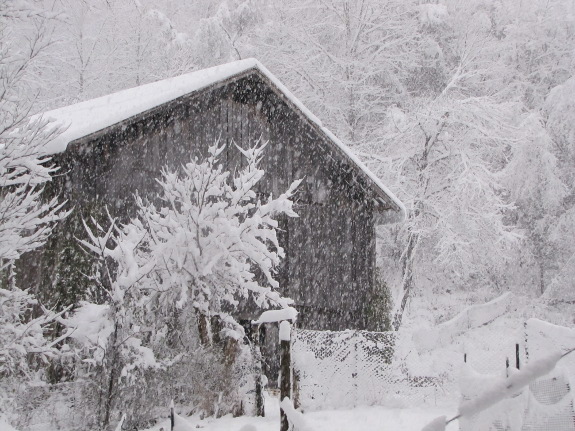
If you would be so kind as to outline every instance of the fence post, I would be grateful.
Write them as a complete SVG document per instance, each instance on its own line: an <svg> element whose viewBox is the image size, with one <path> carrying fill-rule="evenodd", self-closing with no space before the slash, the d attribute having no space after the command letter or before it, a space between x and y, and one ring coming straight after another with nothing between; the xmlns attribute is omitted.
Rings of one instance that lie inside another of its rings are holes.
<svg viewBox="0 0 575 431"><path fill-rule="evenodd" d="M520 351L519 343L516 343L515 348L516 346L516 367L519 371L520 367L520 358L519 349Z"/></svg>
<svg viewBox="0 0 575 431"><path fill-rule="evenodd" d="M467 353L464 353L464 363L467 363Z"/></svg>
<svg viewBox="0 0 575 431"><path fill-rule="evenodd" d="M291 398L291 334L290 336L291 326L289 321L285 320L280 323L279 337L280 339L280 370L281 374L280 387L280 403L286 398ZM289 422L287 416L282 408L280 408L280 431L289 431Z"/></svg>
<svg viewBox="0 0 575 431"><path fill-rule="evenodd" d="M509 369L510 363L509 358L506 358L506 377L509 377Z"/></svg>
<svg viewBox="0 0 575 431"><path fill-rule="evenodd" d="M298 370L294 368L292 370L293 379L292 380L293 404L295 409L297 409L301 407L300 402L299 385L300 375L299 370Z"/></svg>
<svg viewBox="0 0 575 431"><path fill-rule="evenodd" d="M262 383L262 358L260 346L260 324L254 326L254 330L252 334L253 338L254 353L255 365L255 396L256 410L255 415L261 417L265 416L264 403Z"/></svg>
<svg viewBox="0 0 575 431"><path fill-rule="evenodd" d="M175 422L174 405L174 401L172 400L170 404L170 415L171 431L173 431L175 426Z"/></svg>

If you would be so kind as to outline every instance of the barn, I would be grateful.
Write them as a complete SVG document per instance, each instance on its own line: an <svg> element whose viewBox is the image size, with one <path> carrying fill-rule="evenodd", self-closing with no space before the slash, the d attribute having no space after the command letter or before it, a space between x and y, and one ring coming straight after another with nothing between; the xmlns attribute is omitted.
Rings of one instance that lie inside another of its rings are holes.
<svg viewBox="0 0 575 431"><path fill-rule="evenodd" d="M81 273L89 263L75 252L77 238L83 236L82 217L103 212L106 207L116 216L126 219L134 214L133 194L150 195L159 189L155 181L164 165L175 167L197 156L201 158L215 141L247 147L259 140L268 141L262 166L266 174L258 192L276 196L286 190L294 179L304 179L297 195L296 210L301 217L280 220L281 235L280 241L287 253L277 276L283 293L293 298L299 312L298 323L302 328L339 330L347 328L364 329L369 326L364 312L374 286L375 225L403 220L405 210L399 200L298 100L257 60L247 59L130 89L45 113L45 118L52 118L68 128L48 147L61 171L51 186L53 191L74 206L74 213L58 229L25 276L43 292L50 291L39 286L49 284L56 290L60 281L53 274L74 279L77 291L82 289ZM243 163L240 153L234 145L226 145L225 167L232 171Z"/></svg>

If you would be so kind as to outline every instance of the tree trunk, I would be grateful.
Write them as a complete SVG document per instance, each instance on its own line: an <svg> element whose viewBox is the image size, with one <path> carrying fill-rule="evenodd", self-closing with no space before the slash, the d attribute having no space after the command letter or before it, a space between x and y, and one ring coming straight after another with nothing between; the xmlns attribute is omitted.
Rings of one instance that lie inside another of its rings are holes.
<svg viewBox="0 0 575 431"><path fill-rule="evenodd" d="M260 331L260 325L255 325L252 335L253 350L253 354L255 366L255 399L256 407L255 415L261 417L265 416L264 402L262 382L262 359L260 345Z"/></svg>
<svg viewBox="0 0 575 431"><path fill-rule="evenodd" d="M118 381L119 354L119 346L117 345L119 326L116 322L112 337L109 342L110 349L111 349L104 372L108 371L108 382L106 396L104 402L104 416L102 426L103 429L107 429L109 425L111 412L113 405L113 401L115 397L116 387L115 383Z"/></svg>
<svg viewBox="0 0 575 431"><path fill-rule="evenodd" d="M203 346L209 346L212 344L212 340L210 328L211 327L209 318L206 314L197 309L196 310L196 314L198 322L198 329L200 341Z"/></svg>
<svg viewBox="0 0 575 431"><path fill-rule="evenodd" d="M415 257L415 252L418 244L419 236L410 229L406 248L403 259L403 281L402 285L403 295L400 305L394 317L393 326L394 331L398 331L401 325L404 312L413 286L413 265Z"/></svg>

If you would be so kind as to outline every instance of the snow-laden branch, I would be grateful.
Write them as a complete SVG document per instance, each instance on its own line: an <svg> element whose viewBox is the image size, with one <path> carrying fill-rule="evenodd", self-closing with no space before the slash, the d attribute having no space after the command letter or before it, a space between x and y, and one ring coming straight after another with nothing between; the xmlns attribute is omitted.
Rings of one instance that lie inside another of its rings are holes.
<svg viewBox="0 0 575 431"><path fill-rule="evenodd" d="M251 323L255 325L265 323L277 323L282 321L287 320L295 321L297 317L297 310L292 307L288 307L278 310L270 310L264 311L258 319Z"/></svg>

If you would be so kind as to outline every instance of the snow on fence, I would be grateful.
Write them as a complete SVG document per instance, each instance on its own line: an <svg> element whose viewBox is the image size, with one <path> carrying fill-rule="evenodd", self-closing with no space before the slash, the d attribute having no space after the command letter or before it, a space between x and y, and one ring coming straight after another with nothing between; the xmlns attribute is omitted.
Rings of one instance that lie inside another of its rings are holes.
<svg viewBox="0 0 575 431"><path fill-rule="evenodd" d="M438 325L433 328L419 331L413 335L418 349L421 351L432 350L453 343L454 339L468 330L485 325L494 320L508 311L513 297L511 293L508 292L491 301L484 304L473 305L468 307L452 319Z"/></svg>
<svg viewBox="0 0 575 431"><path fill-rule="evenodd" d="M543 357L551 351L559 349L564 351L575 347L575 329L554 325L544 321L532 318L526 321L524 326L525 336L525 355L528 360L535 360ZM566 357L560 362L560 367L564 372L567 379L571 386L575 388L575 353Z"/></svg>
<svg viewBox="0 0 575 431"><path fill-rule="evenodd" d="M82 431L96 426L92 405L97 401L91 396L94 392L94 383L83 380L78 381L28 387L18 393L16 403L16 416L19 420L14 424L18 429L35 430L51 430L64 429L72 431Z"/></svg>
<svg viewBox="0 0 575 431"><path fill-rule="evenodd" d="M473 371L470 367L464 366L463 377L461 382L463 395L456 415L449 419L445 416L438 417L422 429L422 431L445 431L446 425L458 420L461 431L546 431L550 430L559 431L572 431L575 427L575 414L573 414L573 402L568 384L560 383L562 387L561 394L556 391L557 385L553 385L553 399L546 399L553 404L560 404L558 408L544 410L532 415L523 414L523 404L521 400L529 397L534 393L533 386L536 382L558 380L551 376L556 372L558 363L568 355L574 352L575 348L565 351L555 350L541 358L530 362L520 370L507 370L508 374L504 376L483 376ZM568 412L560 407L568 406ZM564 402L566 397L569 402Z"/></svg>
<svg viewBox="0 0 575 431"><path fill-rule="evenodd" d="M485 410L470 417L460 419L460 429L466 431L479 431L488 430L501 431L505 430L516 431L575 431L575 397L572 390L575 376L575 355L571 354L562 358L551 372L529 383L528 387L514 393L508 398ZM530 319L525 323L520 368L538 361L543 361L553 352L566 352L575 347L575 330L550 324L536 319ZM463 370L460 381L462 397L463 401L476 399L480 391L507 376L513 378L517 371L513 369L516 364L512 363L509 369L504 372L501 368L487 373L478 371L475 366L467 365Z"/></svg>
<svg viewBox="0 0 575 431"><path fill-rule="evenodd" d="M411 335L392 332L342 331L338 332L306 330L296 329L293 334L292 355L296 383L298 404L305 410L316 410L326 408L343 408L361 405L399 405L403 406L418 405L428 402L435 403L446 395L450 382L422 367L412 366L418 361L408 361L406 355L417 355L416 349L410 343Z"/></svg>

